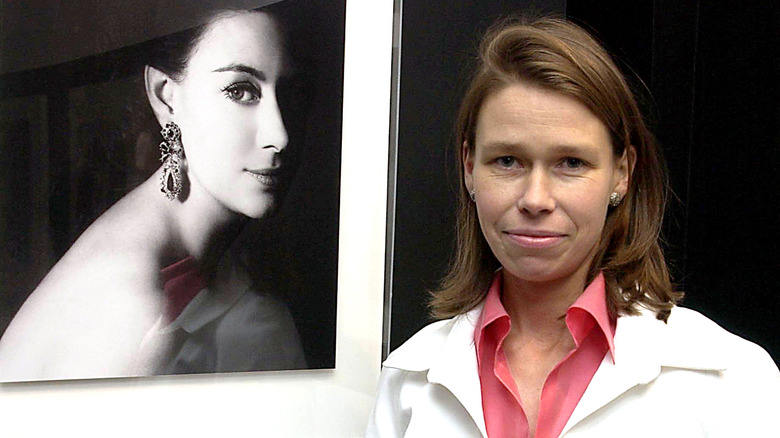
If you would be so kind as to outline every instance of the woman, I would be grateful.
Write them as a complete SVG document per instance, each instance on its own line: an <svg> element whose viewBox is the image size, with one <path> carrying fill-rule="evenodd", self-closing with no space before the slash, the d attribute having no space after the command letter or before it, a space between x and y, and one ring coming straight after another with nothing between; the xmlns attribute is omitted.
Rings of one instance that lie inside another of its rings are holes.
<svg viewBox="0 0 780 438"><path fill-rule="evenodd" d="M384 363L377 402L368 427L368 436L478 436L503 437L612 436L762 436L769 432L770 415L778 406L780 374L768 354L759 347L730 334L696 312L676 306L682 295L673 291L658 239L667 191L663 162L623 76L603 48L583 30L561 19L511 20L496 24L484 38L480 48L480 64L461 105L456 126L459 169L462 177L455 258L431 303L434 317L447 318L427 326L390 355Z"/></svg>
<svg viewBox="0 0 780 438"><path fill-rule="evenodd" d="M155 174L105 212L78 239L25 302L0 341L0 379L5 380L62 379L180 373L300 368L305 366L298 336L286 306L267 294L257 293L235 257L222 256L249 219L262 219L274 213L292 172L285 159L288 136L277 99L278 84L290 71L281 28L274 16L256 11L221 12L195 30L169 38L151 50L152 60L144 69L147 98L162 129L161 166Z"/></svg>

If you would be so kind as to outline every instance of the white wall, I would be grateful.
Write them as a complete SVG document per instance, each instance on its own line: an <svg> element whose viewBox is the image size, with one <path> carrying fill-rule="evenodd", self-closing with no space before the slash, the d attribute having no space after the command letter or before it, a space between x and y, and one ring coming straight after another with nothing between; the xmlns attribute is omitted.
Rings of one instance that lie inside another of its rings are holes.
<svg viewBox="0 0 780 438"><path fill-rule="evenodd" d="M371 406L380 368L384 267L384 252L393 7L393 0L349 0L347 4L340 230L336 370L274 372L200 376L161 376L152 378L13 384L0 384L0 437L71 436L176 436L349 437L362 435Z"/></svg>

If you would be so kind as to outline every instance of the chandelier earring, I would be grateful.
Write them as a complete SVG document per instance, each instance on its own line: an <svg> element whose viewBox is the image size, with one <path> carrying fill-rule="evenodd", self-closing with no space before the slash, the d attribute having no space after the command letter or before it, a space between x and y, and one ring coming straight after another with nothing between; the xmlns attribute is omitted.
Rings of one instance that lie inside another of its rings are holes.
<svg viewBox="0 0 780 438"><path fill-rule="evenodd" d="M469 193L470 198L472 202L475 202L476 200L475 190L473 188Z"/></svg>
<svg viewBox="0 0 780 438"><path fill-rule="evenodd" d="M163 164L163 170L161 180L161 190L170 201L176 199L181 191L182 187L181 162L183 150L181 139L181 129L172 121L167 123L161 131L164 140L159 146L161 157L160 159Z"/></svg>

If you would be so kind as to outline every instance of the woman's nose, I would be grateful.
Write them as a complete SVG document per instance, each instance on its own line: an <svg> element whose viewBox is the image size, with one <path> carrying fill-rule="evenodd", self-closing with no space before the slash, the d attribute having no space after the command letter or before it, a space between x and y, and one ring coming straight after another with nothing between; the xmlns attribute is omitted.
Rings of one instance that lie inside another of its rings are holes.
<svg viewBox="0 0 780 438"><path fill-rule="evenodd" d="M258 145L262 148L267 148L274 149L278 152L282 151L287 146L289 139L280 108L275 96L269 96L265 101L265 109L261 111L260 118L261 118L258 130Z"/></svg>
<svg viewBox="0 0 780 438"><path fill-rule="evenodd" d="M524 185L518 200L518 209L532 215L537 215L554 210L556 203L551 190L551 182L549 177L543 169L538 168L531 171L524 180L522 184Z"/></svg>

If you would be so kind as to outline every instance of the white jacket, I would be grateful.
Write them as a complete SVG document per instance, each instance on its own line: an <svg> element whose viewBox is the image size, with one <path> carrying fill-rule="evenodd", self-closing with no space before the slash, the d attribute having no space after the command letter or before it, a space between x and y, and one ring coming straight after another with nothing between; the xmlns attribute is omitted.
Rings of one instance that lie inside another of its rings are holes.
<svg viewBox="0 0 780 438"><path fill-rule="evenodd" d="M770 356L760 347L726 331L694 310L676 307L666 325L649 313L618 318L615 336L615 361L607 354L560 435L570 437L780 437L773 416L780 416L780 372ZM367 431L367 437L486 437L473 335L481 307L463 315L428 325L390 355L384 363L376 402Z"/></svg>

